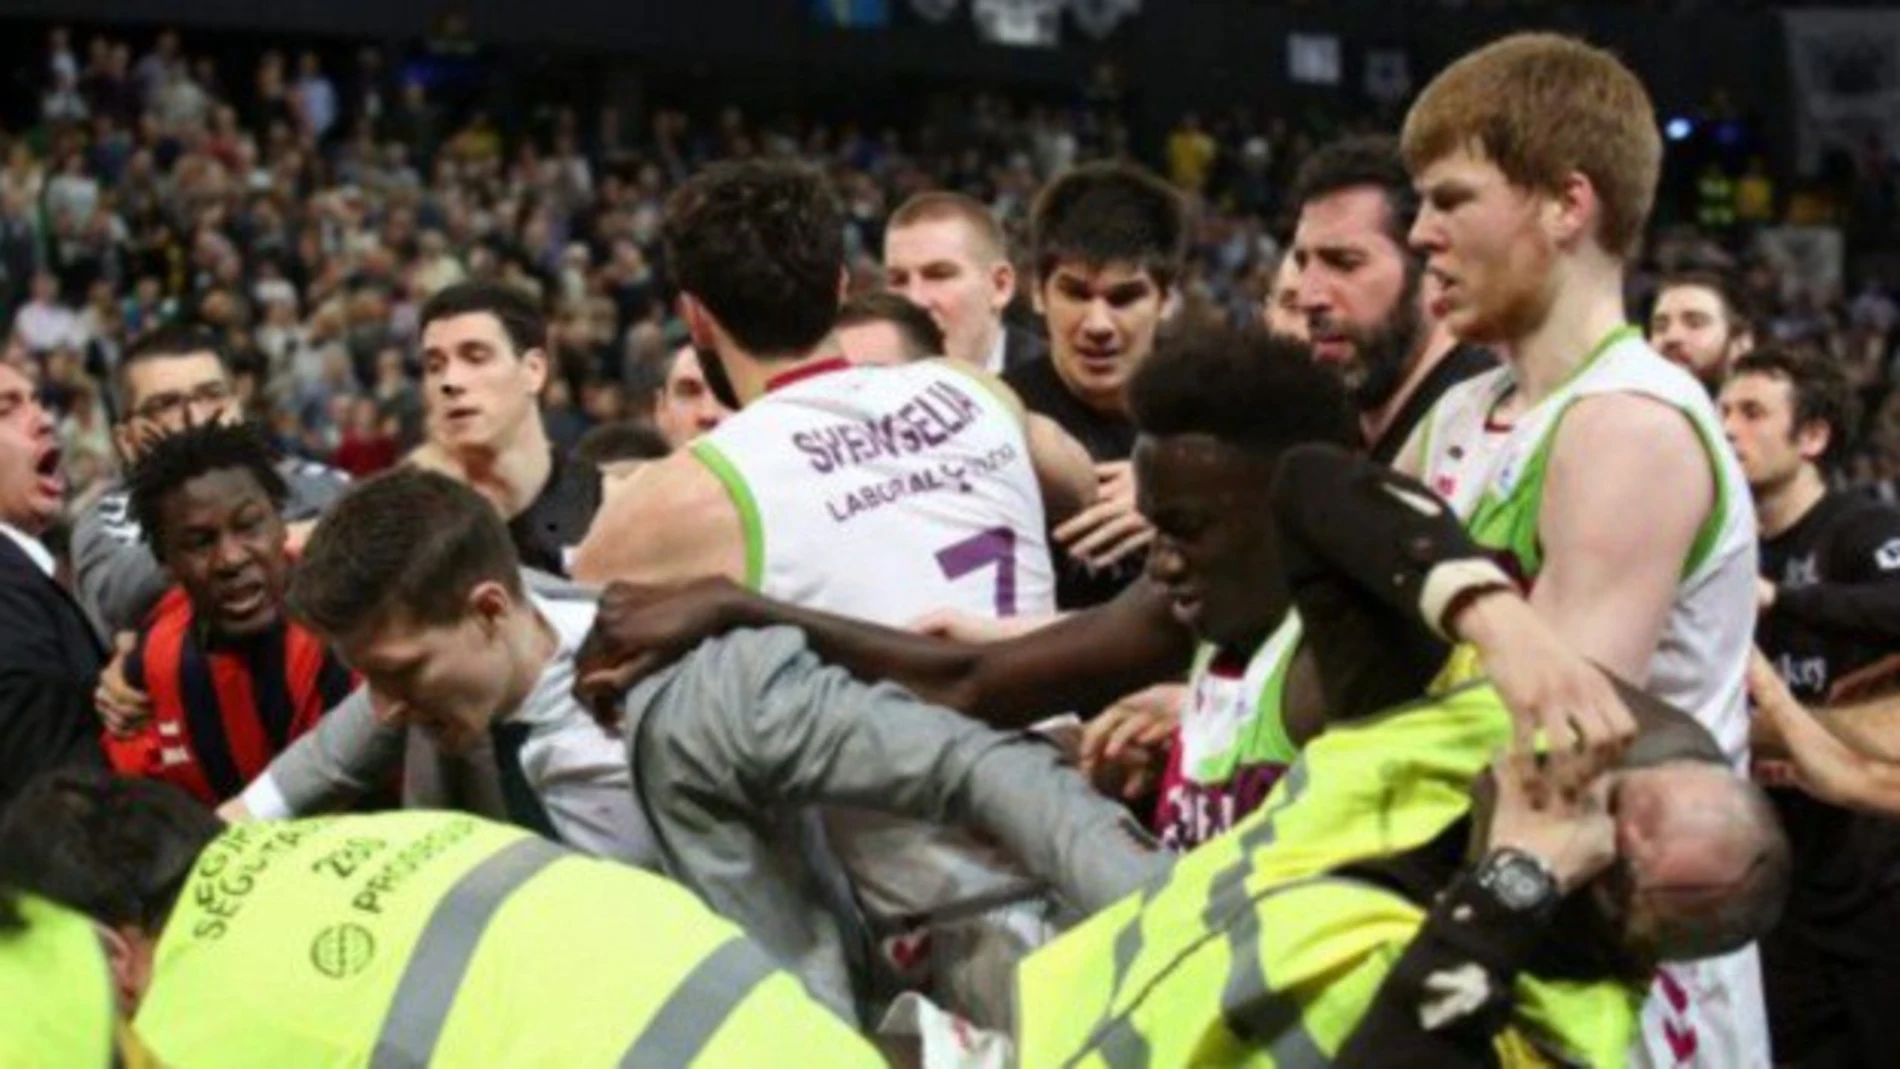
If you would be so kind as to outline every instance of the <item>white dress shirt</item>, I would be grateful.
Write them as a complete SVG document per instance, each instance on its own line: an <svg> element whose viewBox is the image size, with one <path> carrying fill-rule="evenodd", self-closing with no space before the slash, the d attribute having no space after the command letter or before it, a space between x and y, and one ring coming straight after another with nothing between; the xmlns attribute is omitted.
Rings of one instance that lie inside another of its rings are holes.
<svg viewBox="0 0 1900 1069"><path fill-rule="evenodd" d="M56 578L56 562L51 554L40 540L29 535L12 525L0 520L0 532L11 538L37 567L50 579Z"/></svg>
<svg viewBox="0 0 1900 1069"><path fill-rule="evenodd" d="M565 584L560 592L529 592L529 603L556 632L559 644L527 698L500 720L530 728L518 754L521 771L563 843L586 853L657 870L659 858L654 836L634 794L632 776L622 741L601 728L572 694L575 656L597 613L597 595ZM347 770L370 766L379 729L368 703L359 693L326 714L318 728L296 742L242 793L243 804L255 820L287 819L313 807L307 798L301 807L278 781L279 768L330 750L320 761L334 761Z"/></svg>
<svg viewBox="0 0 1900 1069"><path fill-rule="evenodd" d="M1008 336L1008 327L999 324L995 340L985 364L985 368L990 375L1000 376L1005 369L1006 355Z"/></svg>
<svg viewBox="0 0 1900 1069"><path fill-rule="evenodd" d="M527 725L531 731L519 754L522 771L564 843L576 849L650 868L657 867L658 856L653 834L635 798L627 754L619 737L604 730L572 695L576 654L599 608L593 598L552 600L530 592L529 601L556 632L560 644L530 694L503 721Z"/></svg>

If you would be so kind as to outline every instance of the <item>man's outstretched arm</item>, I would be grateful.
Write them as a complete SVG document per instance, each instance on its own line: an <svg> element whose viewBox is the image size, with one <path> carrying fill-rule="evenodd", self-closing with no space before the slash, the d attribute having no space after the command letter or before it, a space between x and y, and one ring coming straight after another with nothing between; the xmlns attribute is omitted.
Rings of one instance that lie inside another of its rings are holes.
<svg viewBox="0 0 1900 1069"><path fill-rule="evenodd" d="M749 931L829 1005L849 1013L852 987L837 925L822 906L820 862L810 853L786 846L797 837L786 821L809 805L842 806L977 830L1020 862L1026 874L977 866L954 865L935 907L952 908L990 895L1028 893L1033 875L1085 913L1100 908L1164 873L1171 860L1120 805L1094 792L1048 741L1033 733L996 731L891 686L871 686L814 657L796 630L743 630L700 644L674 667L636 686L626 698L624 724L635 791L652 827L664 871Z"/></svg>
<svg viewBox="0 0 1900 1069"><path fill-rule="evenodd" d="M1184 673L1193 649L1193 635L1173 617L1167 598L1148 581L1138 582L1112 602L1010 640L974 645L919 635L771 600L716 579L669 592L614 583L604 592L599 615L578 657L576 690L588 707L601 711L634 683L678 659L704 639L735 629L785 625L801 629L814 653L864 679L897 682L926 700L1002 728L1020 728L1064 712L1102 708L1130 692Z"/></svg>
<svg viewBox="0 0 1900 1069"><path fill-rule="evenodd" d="M1833 804L1890 817L1900 815L1900 763L1883 757L1878 747L1866 747L1801 706L1771 666L1758 652L1751 660L1748 683L1759 721L1772 732L1776 750L1784 750L1796 769L1796 785L1816 797ZM1822 716L1845 711L1856 717L1858 729L1875 728L1874 741L1884 741L1900 734L1900 701L1889 695L1848 709L1822 712Z"/></svg>

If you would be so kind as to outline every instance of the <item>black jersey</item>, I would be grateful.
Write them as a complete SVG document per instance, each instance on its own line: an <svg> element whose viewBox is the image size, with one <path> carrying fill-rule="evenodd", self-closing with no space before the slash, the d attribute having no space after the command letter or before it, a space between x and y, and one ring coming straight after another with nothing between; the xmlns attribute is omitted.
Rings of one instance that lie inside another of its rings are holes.
<svg viewBox="0 0 1900 1069"><path fill-rule="evenodd" d="M602 483L599 470L591 463L565 456L555 448L547 482L527 508L508 522L509 533L524 566L562 577L567 576L571 551L585 536L602 501Z"/></svg>
<svg viewBox="0 0 1900 1069"><path fill-rule="evenodd" d="M1496 360L1486 349L1468 345L1459 345L1450 352L1426 375L1377 441L1368 443L1369 456L1379 463L1390 466L1395 460L1416 427L1428 414L1445 392L1459 383L1495 368Z"/></svg>
<svg viewBox="0 0 1900 1069"><path fill-rule="evenodd" d="M1134 425L1126 418L1089 407L1074 396L1056 372L1051 359L1037 359L1006 369L1002 379L1021 397L1028 410L1049 418L1074 437L1097 463L1130 460L1137 435ZM1056 602L1063 611L1082 609L1110 601L1142 574L1147 553L1137 552L1106 569L1097 569L1072 557L1051 538L1050 549L1056 572Z"/></svg>
<svg viewBox="0 0 1900 1069"><path fill-rule="evenodd" d="M1757 643L1798 697L1819 704L1835 681L1900 646L1900 511L1863 495L1837 492L1826 495L1789 530L1761 542L1761 575L1777 587L1776 602L1757 624ZM1893 936L1900 919L1900 824L1843 810L1792 790L1776 790L1772 793L1792 841L1797 876L1779 937L1794 938L1834 954L1861 958L1873 953L1900 959L1900 941Z"/></svg>

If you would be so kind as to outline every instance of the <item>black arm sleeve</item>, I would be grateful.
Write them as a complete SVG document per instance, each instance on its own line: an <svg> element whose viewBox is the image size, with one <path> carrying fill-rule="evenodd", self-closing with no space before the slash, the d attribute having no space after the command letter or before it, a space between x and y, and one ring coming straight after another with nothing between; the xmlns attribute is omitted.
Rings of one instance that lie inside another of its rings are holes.
<svg viewBox="0 0 1900 1069"><path fill-rule="evenodd" d="M1272 493L1272 505L1289 595L1301 614L1331 719L1359 718L1417 698L1442 667L1450 648L1423 620L1420 605L1427 576L1440 563L1484 557L1450 508L1419 482L1334 446L1308 445L1291 450L1281 459Z"/></svg>
<svg viewBox="0 0 1900 1069"><path fill-rule="evenodd" d="M1900 642L1900 583L1888 581L1872 584L1819 584L1777 593L1774 612L1815 629L1845 632L1864 638Z"/></svg>
<svg viewBox="0 0 1900 1069"><path fill-rule="evenodd" d="M1498 1066L1494 1038L1508 1024L1513 1007L1513 981L1545 933L1546 924L1533 917L1505 909L1467 873L1452 883L1381 985L1368 1012L1350 1035L1334 1063L1340 1069L1375 1066L1384 1069Z"/></svg>
<svg viewBox="0 0 1900 1069"><path fill-rule="evenodd" d="M1778 591L1770 616L1819 631L1828 631L1870 642L1900 642L1900 511L1882 507L1859 510L1852 519L1852 528L1842 531L1828 560L1825 573L1832 581Z"/></svg>

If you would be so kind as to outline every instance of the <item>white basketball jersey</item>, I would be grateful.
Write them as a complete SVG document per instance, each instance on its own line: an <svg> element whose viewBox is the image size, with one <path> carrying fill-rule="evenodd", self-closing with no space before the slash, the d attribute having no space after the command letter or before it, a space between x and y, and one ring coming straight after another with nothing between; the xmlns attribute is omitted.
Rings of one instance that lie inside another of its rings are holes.
<svg viewBox="0 0 1900 1069"><path fill-rule="evenodd" d="M1053 571L1046 541L1044 511L1020 418L977 380L940 359L900 366L826 369L772 391L692 445L693 452L726 484L744 520L749 585L776 599L898 627L932 609L953 608L988 617L1054 612Z"/></svg>
<svg viewBox="0 0 1900 1069"><path fill-rule="evenodd" d="M1571 404L1585 396L1621 392L1644 394L1669 404L1691 420L1716 479L1715 505L1685 561L1676 599L1652 661L1648 691L1694 717L1708 729L1739 772L1746 772L1748 732L1745 673L1755 617L1757 538L1751 496L1704 388L1689 373L1663 359L1631 327L1611 337L1565 385L1501 430L1490 417L1514 385L1508 366L1467 381L1448 391L1423 424L1421 480L1452 503L1479 542L1506 552L1532 581L1542 565L1536 518L1543 495L1545 467L1558 423ZM1756 1069L1769 1064L1768 1038L1757 951L1752 945L1729 955L1670 967L1645 1003L1631 1064L1659 1069Z"/></svg>
<svg viewBox="0 0 1900 1069"><path fill-rule="evenodd" d="M749 405L690 448L726 485L743 518L749 586L786 602L898 627L933 609L952 608L990 618L1054 612L1054 586L1042 502L1020 417L973 376L940 359L892 367L816 366ZM1032 885L1009 858L960 831L853 810L830 814L831 846L848 869L866 909L881 921L928 914L960 903L1028 890Z"/></svg>
<svg viewBox="0 0 1900 1069"><path fill-rule="evenodd" d="M1514 385L1511 370L1505 366L1455 386L1435 406L1422 427L1422 481L1451 503L1479 543L1506 552L1533 582L1542 564L1538 519L1549 452L1562 415L1583 396L1634 392L1655 398L1681 411L1698 433L1716 483L1715 507L1696 538L1652 664L1647 690L1696 718L1709 730L1739 770L1746 769L1747 727L1744 678L1754 623L1757 543L1753 507L1745 482L1705 390L1691 375L1656 354L1632 328L1613 336L1567 383L1500 431L1490 416Z"/></svg>

